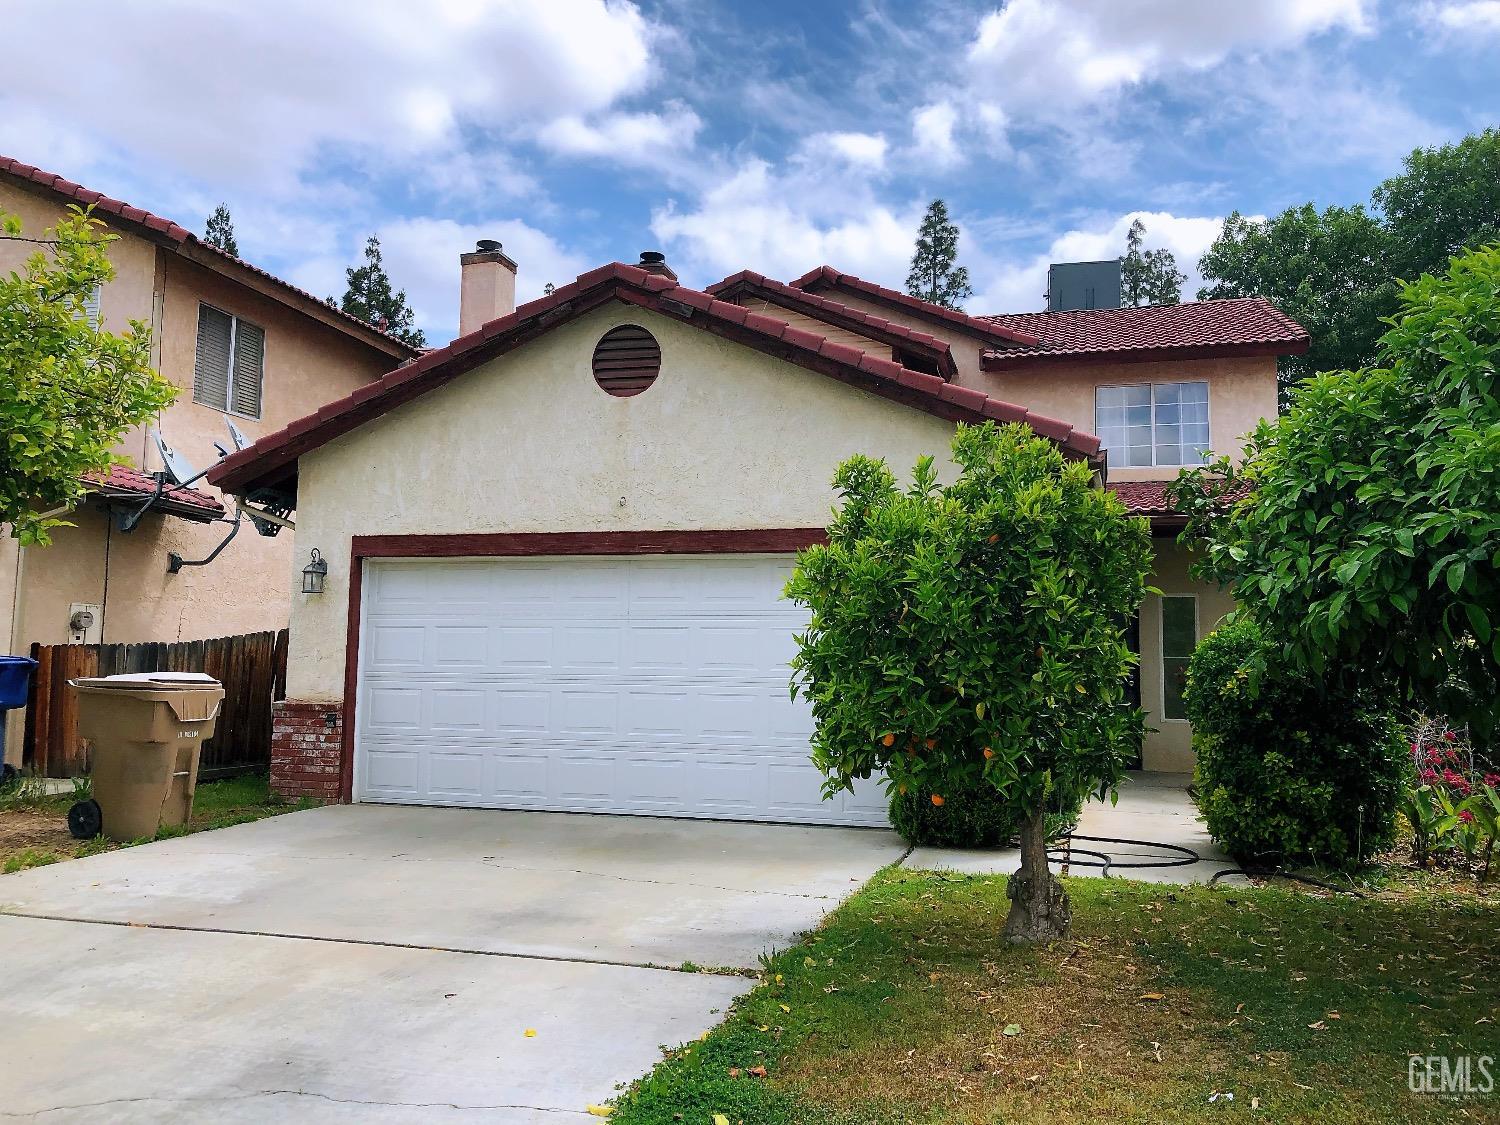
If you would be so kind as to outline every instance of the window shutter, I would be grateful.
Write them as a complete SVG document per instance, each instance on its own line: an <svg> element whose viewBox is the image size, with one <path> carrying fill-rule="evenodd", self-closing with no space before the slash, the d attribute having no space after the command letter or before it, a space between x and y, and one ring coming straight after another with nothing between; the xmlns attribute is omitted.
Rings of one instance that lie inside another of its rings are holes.
<svg viewBox="0 0 1500 1125"><path fill-rule="evenodd" d="M90 326L97 329L100 324L100 303L102 286L96 285L84 299L83 308L85 320Z"/></svg>
<svg viewBox="0 0 1500 1125"><path fill-rule="evenodd" d="M264 330L241 320L237 323L234 341L234 372L231 409L236 413L256 418L260 418L263 378Z"/></svg>
<svg viewBox="0 0 1500 1125"><path fill-rule="evenodd" d="M193 398L196 402L221 410L227 409L232 331L232 317L208 305L200 304L197 340Z"/></svg>

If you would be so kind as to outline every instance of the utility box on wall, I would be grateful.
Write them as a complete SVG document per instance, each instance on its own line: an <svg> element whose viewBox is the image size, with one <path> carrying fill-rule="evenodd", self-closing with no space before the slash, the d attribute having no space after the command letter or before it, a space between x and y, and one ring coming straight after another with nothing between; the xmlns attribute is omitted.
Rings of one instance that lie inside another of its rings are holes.
<svg viewBox="0 0 1500 1125"><path fill-rule="evenodd" d="M100 644L102 635L102 606L97 604L83 603L72 603L69 607L68 631L70 644Z"/></svg>

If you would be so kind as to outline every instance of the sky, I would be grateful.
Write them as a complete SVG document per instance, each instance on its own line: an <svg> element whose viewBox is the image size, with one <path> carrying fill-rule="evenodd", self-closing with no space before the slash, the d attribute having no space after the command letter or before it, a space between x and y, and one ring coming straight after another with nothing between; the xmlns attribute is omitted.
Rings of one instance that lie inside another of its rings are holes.
<svg viewBox="0 0 1500 1125"><path fill-rule="evenodd" d="M497 238L517 263L520 301L603 263L659 248L687 285L703 286L746 267L786 281L822 263L899 289L926 204L941 196L961 228L960 255L976 290L967 308L982 313L1040 309L1047 263L1118 256L1133 217L1146 223L1147 246L1171 249L1197 291L1196 261L1230 211L1266 216L1291 205L1361 203L1413 148L1446 143L1500 121L1500 0L911 0L763 0L750 4L695 0L102 0L5 0L6 73L0 80L0 151L199 230L218 202L229 204L243 257L319 295L343 293L345 271L374 232L431 345L446 342L457 329L458 256L480 238ZM83 38L86 62L62 65L57 44Z"/></svg>

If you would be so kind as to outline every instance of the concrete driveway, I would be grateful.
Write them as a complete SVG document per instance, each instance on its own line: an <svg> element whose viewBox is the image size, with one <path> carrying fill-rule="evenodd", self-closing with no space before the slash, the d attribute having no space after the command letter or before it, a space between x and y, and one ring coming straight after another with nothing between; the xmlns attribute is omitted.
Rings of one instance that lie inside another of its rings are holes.
<svg viewBox="0 0 1500 1125"><path fill-rule="evenodd" d="M324 808L0 877L0 1036L0 1118L45 1121L428 1121L457 1119L520 1123L598 1120L585 1111L657 1061L660 1046L695 1038L752 982L734 970L754 968L760 952L786 946L880 867L901 857L904 845L891 832L620 817L364 806Z"/></svg>

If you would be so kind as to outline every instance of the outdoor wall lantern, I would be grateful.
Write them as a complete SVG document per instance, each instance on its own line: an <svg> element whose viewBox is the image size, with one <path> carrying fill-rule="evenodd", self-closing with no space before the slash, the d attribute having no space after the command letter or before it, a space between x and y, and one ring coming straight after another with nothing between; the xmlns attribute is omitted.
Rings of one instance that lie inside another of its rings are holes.
<svg viewBox="0 0 1500 1125"><path fill-rule="evenodd" d="M324 590L328 567L326 561L322 558L318 549L314 548L311 553L310 563L302 569L302 592L309 594L321 594Z"/></svg>

